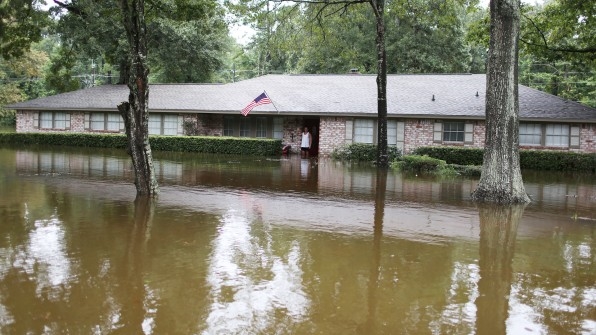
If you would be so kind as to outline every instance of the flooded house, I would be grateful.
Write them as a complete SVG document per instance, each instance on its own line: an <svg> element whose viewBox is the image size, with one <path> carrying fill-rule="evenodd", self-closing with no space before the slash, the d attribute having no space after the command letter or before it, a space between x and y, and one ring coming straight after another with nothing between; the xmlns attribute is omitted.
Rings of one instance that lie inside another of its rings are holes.
<svg viewBox="0 0 596 335"><path fill-rule="evenodd" d="M149 133L155 135L180 135L225 136L281 139L284 144L289 144L294 152L299 151L302 128L308 126L313 136L312 155L328 156L336 148L353 143L375 143L377 139L377 91L375 75L347 74L343 75L267 75L239 82L224 84L151 84L149 102ZM409 153L418 147L440 145L482 148L485 140L485 110L486 76L482 74L440 74L436 75L387 75L388 144ZM32 100L6 106L17 111L17 132L63 132L124 133L124 125L116 106L127 99L129 91L126 85L104 85ZM519 85L520 146L525 149L569 151L587 153L596 153L596 109L521 85ZM257 106L245 117L240 111L261 93L265 93L272 103Z"/></svg>

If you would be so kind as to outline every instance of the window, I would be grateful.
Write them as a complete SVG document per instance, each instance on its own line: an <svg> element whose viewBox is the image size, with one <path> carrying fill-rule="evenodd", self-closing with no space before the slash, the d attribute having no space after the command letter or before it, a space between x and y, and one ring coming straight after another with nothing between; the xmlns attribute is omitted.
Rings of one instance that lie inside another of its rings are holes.
<svg viewBox="0 0 596 335"><path fill-rule="evenodd" d="M569 126L560 124L546 124L545 141L545 146L568 147L569 145Z"/></svg>
<svg viewBox="0 0 596 335"><path fill-rule="evenodd" d="M267 136L267 119L264 117L260 117L256 118L256 137L259 138L266 138Z"/></svg>
<svg viewBox="0 0 596 335"><path fill-rule="evenodd" d="M465 129L464 122L443 122L443 141L448 142L464 142L464 137Z"/></svg>
<svg viewBox="0 0 596 335"><path fill-rule="evenodd" d="M374 126L374 120L370 119L354 119L354 143L368 143L373 144Z"/></svg>
<svg viewBox="0 0 596 335"><path fill-rule="evenodd" d="M240 129L239 136L242 137L249 137L250 135L250 118L246 117L242 117L240 120Z"/></svg>
<svg viewBox="0 0 596 335"><path fill-rule="evenodd" d="M235 136L234 132L235 118L232 116L225 116L223 120L223 136Z"/></svg>
<svg viewBox="0 0 596 335"><path fill-rule="evenodd" d="M120 131L120 129L124 128L123 120L120 114L114 113L108 113L107 116L107 130L110 131Z"/></svg>
<svg viewBox="0 0 596 335"><path fill-rule="evenodd" d="M116 132L120 131L123 127L123 121L120 114L114 113L92 113L90 116L90 129L97 131L112 131Z"/></svg>
<svg viewBox="0 0 596 335"><path fill-rule="evenodd" d="M149 119L148 126L150 135L178 135L178 115L164 114L150 114Z"/></svg>
<svg viewBox="0 0 596 335"><path fill-rule="evenodd" d="M157 135L161 134L161 115L157 114L150 114L148 123L149 133L151 135Z"/></svg>
<svg viewBox="0 0 596 335"><path fill-rule="evenodd" d="M177 135L178 131L178 115L163 115L163 135Z"/></svg>
<svg viewBox="0 0 596 335"><path fill-rule="evenodd" d="M273 138L278 139L283 139L283 119L280 117L275 117L273 120Z"/></svg>
<svg viewBox="0 0 596 335"><path fill-rule="evenodd" d="M63 112L40 112L40 116L39 125L40 128L49 129L66 129L70 127L70 114Z"/></svg>
<svg viewBox="0 0 596 335"><path fill-rule="evenodd" d="M397 142L397 122L394 120L388 120L387 123L387 144L390 146L395 146Z"/></svg>
<svg viewBox="0 0 596 335"><path fill-rule="evenodd" d="M520 123L519 128L519 144L522 145L530 145L530 146L534 145L538 146L541 145L542 139L542 127L540 124L536 124Z"/></svg>

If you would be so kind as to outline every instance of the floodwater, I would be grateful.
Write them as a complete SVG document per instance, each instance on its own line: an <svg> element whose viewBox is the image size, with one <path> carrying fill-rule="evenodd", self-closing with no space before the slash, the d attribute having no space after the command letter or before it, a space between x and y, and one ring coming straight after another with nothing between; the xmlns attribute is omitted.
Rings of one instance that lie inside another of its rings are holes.
<svg viewBox="0 0 596 335"><path fill-rule="evenodd" d="M136 201L130 159L119 150L0 147L0 334L595 334L596 330L596 176L523 172L527 190L534 200L529 206L506 208L474 205L468 196L478 182L474 179L438 179L383 171L321 159L302 160L298 157L275 159L248 157L154 153L162 191L156 202Z"/></svg>

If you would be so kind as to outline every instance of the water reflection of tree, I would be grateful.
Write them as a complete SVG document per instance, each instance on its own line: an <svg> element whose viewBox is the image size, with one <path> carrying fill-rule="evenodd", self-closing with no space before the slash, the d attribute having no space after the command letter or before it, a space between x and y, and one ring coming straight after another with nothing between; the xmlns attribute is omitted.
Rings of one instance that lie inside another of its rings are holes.
<svg viewBox="0 0 596 335"><path fill-rule="evenodd" d="M118 287L123 291L118 296L127 300L122 302L122 306L127 306L120 311L120 321L118 329L118 334L140 334L144 333L143 324L147 316L146 305L149 294L145 285L146 264L145 264L147 248L147 243L149 239L155 203L154 200L148 197L141 197L137 196L134 203L134 215L129 234L127 237L126 250L122 257L121 269L118 273L123 277L118 281L128 284Z"/></svg>
<svg viewBox="0 0 596 335"><path fill-rule="evenodd" d="M508 317L510 292L512 283L512 264L518 225L524 210L524 206L509 206L481 205L479 209L480 224L479 267L478 296L475 302L477 310L476 329L476 334L506 334L506 321Z"/></svg>
<svg viewBox="0 0 596 335"><path fill-rule="evenodd" d="M372 256L368 288L368 313L366 323L361 331L366 334L373 334L377 333L376 326L376 322L377 306L378 302L377 297L381 272L381 245L383 234L383 223L385 208L386 189L387 177L387 169L382 168L378 168L376 176L373 235Z"/></svg>

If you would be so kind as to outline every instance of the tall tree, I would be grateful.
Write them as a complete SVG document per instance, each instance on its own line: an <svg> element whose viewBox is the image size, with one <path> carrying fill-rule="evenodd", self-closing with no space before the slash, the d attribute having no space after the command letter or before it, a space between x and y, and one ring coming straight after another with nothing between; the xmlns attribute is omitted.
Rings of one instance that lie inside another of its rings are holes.
<svg viewBox="0 0 596 335"><path fill-rule="evenodd" d="M41 0L2 0L0 3L0 56L6 59L21 56L28 50L32 43L36 42L41 40L41 33L47 27L50 22L46 11L39 7L45 1Z"/></svg>
<svg viewBox="0 0 596 335"><path fill-rule="evenodd" d="M481 177L477 188L472 195L474 200L479 201L501 203L525 203L530 201L525 191L519 161L519 123L518 116L519 112L518 91L518 44L520 21L520 0L490 0L490 39L487 68L485 145Z"/></svg>
<svg viewBox="0 0 596 335"><path fill-rule="evenodd" d="M147 43L146 28L144 16L144 0L120 0L124 27L129 45L129 56L130 61L128 86L130 90L128 102L123 102L117 106L125 122L129 156L131 156L135 173L135 184L137 191L137 197L155 197L159 191L153 164L152 152L149 141L148 120L149 87L147 57Z"/></svg>
<svg viewBox="0 0 596 335"><path fill-rule="evenodd" d="M217 2L209 0L171 0L165 1L147 0L145 16L146 23L147 45L152 51L148 56L148 63L152 70L149 80L160 82L207 82L211 80L214 72L220 67L223 54L227 46L228 31L224 17L223 8ZM52 61L57 65L53 67L63 75L80 63L90 64L92 59L103 68L107 67L115 78L113 82L125 83L129 79L126 34L122 25L122 14L116 5L118 1L73 0L65 1L55 0L52 10L58 16L58 23L53 31L61 37L61 46L63 51Z"/></svg>

